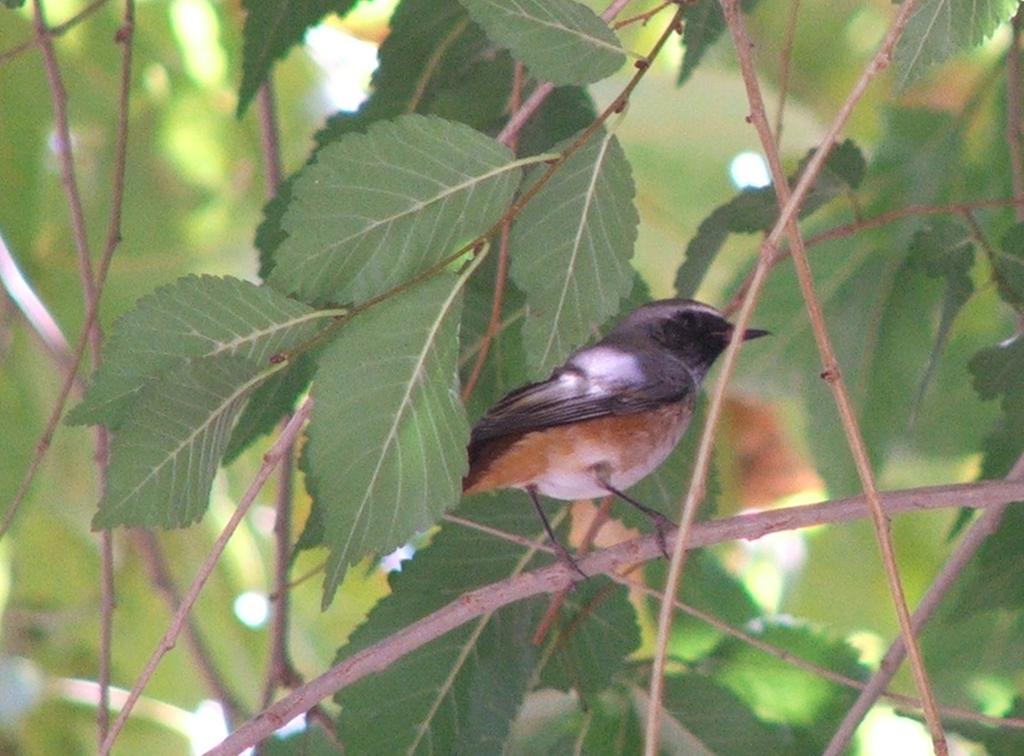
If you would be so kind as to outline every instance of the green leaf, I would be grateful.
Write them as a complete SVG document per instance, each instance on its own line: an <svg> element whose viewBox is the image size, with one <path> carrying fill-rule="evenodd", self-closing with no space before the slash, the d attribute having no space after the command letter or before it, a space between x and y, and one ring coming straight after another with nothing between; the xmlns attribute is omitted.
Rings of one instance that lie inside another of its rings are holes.
<svg viewBox="0 0 1024 756"><path fill-rule="evenodd" d="M699 64L708 50L719 38L726 29L725 20L719 0L699 0L685 10L682 42L685 52L677 82L680 86L687 81ZM740 5L742 12L749 13L757 6L758 0L741 0Z"/></svg>
<svg viewBox="0 0 1024 756"><path fill-rule="evenodd" d="M470 20L463 6L456 0L404 0L397 7L390 21L390 33L379 48L379 65L371 80L372 95L355 114L336 114L316 136L317 144L323 146L354 130L363 130L373 122L394 118L407 113L434 114L485 130L505 114L512 82L513 62L507 52L498 52L481 28Z"/></svg>
<svg viewBox="0 0 1024 756"><path fill-rule="evenodd" d="M678 296L686 298L694 295L716 256L730 233L745 233L766 232L772 228L778 216L778 207L774 189L768 186L760 188L745 188L735 197L712 212L700 225L696 234L687 246L684 261L677 273L675 283ZM829 156L821 173L809 192L799 214L800 219L808 216L848 188L857 188L863 179L866 164L860 149L849 139L835 147ZM813 154L813 149L804 158L795 174L789 178L790 186L794 185Z"/></svg>
<svg viewBox="0 0 1024 756"><path fill-rule="evenodd" d="M519 182L521 172L508 148L464 125L433 117L407 115L390 122L374 123L365 134L350 133L317 152L316 162L304 168L292 186L292 200L281 224L288 235L278 249L270 284L311 301L363 301L388 290L429 268L491 226L506 208Z"/></svg>
<svg viewBox="0 0 1024 756"><path fill-rule="evenodd" d="M1019 312L1024 312L1024 223L1019 223L1012 227L1003 237L999 249L993 251L992 263L994 268L994 276L1001 297Z"/></svg>
<svg viewBox="0 0 1024 756"><path fill-rule="evenodd" d="M605 756L627 756L642 752L644 743L643 724L630 696L620 688L611 688L587 712L583 744L583 753ZM575 747L578 735L571 742L570 747Z"/></svg>
<svg viewBox="0 0 1024 756"><path fill-rule="evenodd" d="M480 27L470 21L462 5L456 0L405 0L398 4L390 21L390 33L378 48L379 65L372 77L370 97L355 114L338 112L315 136L317 146L308 162L315 163L319 150L352 132L363 132L374 122L395 118L406 113L434 114L484 130L491 128L505 114L512 82L513 63L506 52L497 52ZM291 201L293 183L302 172L297 172L280 186L276 196L264 207L265 218L257 230L256 245L261 251L260 277L267 279L273 266L273 254L288 235L282 227L282 219ZM470 97L467 90L483 90L484 94Z"/></svg>
<svg viewBox="0 0 1024 756"><path fill-rule="evenodd" d="M325 15L333 11L343 16L357 4L358 0L244 0L243 5L247 12L243 33L242 67L243 73L239 91L237 114L241 116L270 72L271 66L275 61L283 58L294 45L301 43L307 29L319 23Z"/></svg>
<svg viewBox="0 0 1024 756"><path fill-rule="evenodd" d="M892 471L896 455L936 455L949 460L976 452L992 411L986 411L963 378L963 361L974 349L964 349L958 335L953 336L913 424L910 411L926 370L943 301L943 286L910 260L909 245L914 232L922 226L921 217L912 217L809 248L809 258L830 333L876 471ZM760 382L770 381L780 390L801 399L816 468L833 496L850 495L862 489L828 385L818 377L820 357L809 325L799 283L792 265L779 265L768 279L758 307L757 325L776 334L748 352L743 361ZM964 159L959 120L946 114L914 109L893 109L885 113L887 131L874 153L865 181L863 216L871 218L897 207L948 203ZM830 224L850 222L849 210L838 202L823 212ZM854 613L849 601L836 611Z"/></svg>
<svg viewBox="0 0 1024 756"><path fill-rule="evenodd" d="M666 675L663 704L671 723L691 735L697 742L688 752L728 755L733 754L747 756L773 756L777 754L810 752L796 748L796 738L786 728L761 721L740 698L711 679L698 674Z"/></svg>
<svg viewBox="0 0 1024 756"><path fill-rule="evenodd" d="M397 661L385 670L341 691L336 697L342 708L338 721L349 753L499 753L540 659L540 649L529 640L543 615L546 601L539 597L504 608L461 626ZM344 659L457 599L465 592L514 575L527 567L523 547L461 526L446 524L429 545L391 577L392 593L377 605L340 654ZM522 493L508 491L464 504L460 509L461 516L501 530L536 538L542 531L537 517Z"/></svg>
<svg viewBox="0 0 1024 756"><path fill-rule="evenodd" d="M588 143L571 157L525 208L513 228L509 245L511 261L510 274L518 287L527 294L528 314L523 335L531 376L546 375L599 326L619 310L620 300L631 291L634 273L630 265L639 219L632 202L635 191L629 164L616 138L605 132L598 132Z"/></svg>
<svg viewBox="0 0 1024 756"><path fill-rule="evenodd" d="M944 724L947 730L963 735L966 739L982 745L987 756L1018 756L1024 752L1024 729L1012 726L998 727L958 718L954 719L950 718L949 722ZM1024 699L1018 695L1014 701L1014 706L1000 716L1016 719L1024 718Z"/></svg>
<svg viewBox="0 0 1024 756"><path fill-rule="evenodd" d="M605 22L587 7L572 0L461 0L471 17L486 30L490 37L510 50L517 59L521 60L535 77L559 85L592 83L610 76L624 64L625 57L618 39Z"/></svg>
<svg viewBox="0 0 1024 756"><path fill-rule="evenodd" d="M155 379L183 366L190 360L223 355L238 355L255 364L267 365L274 354L290 349L308 339L316 332L318 322L333 314L317 312L268 288L230 277L189 276L158 289L140 300L135 308L118 319L104 348L101 364L83 401L68 414L67 422L71 424L102 424L115 430L128 418L141 391Z"/></svg>
<svg viewBox="0 0 1024 756"><path fill-rule="evenodd" d="M540 684L562 690L577 690L585 705L589 705L611 682L614 676L624 667L627 657L636 650L641 642L634 609L625 590L608 580L594 578L578 586L567 598L549 639L549 660L541 671Z"/></svg>
<svg viewBox="0 0 1024 756"><path fill-rule="evenodd" d="M1009 415L1024 410L1024 337L1018 335L999 345L981 350L971 361L969 366L973 377L973 384L980 397L985 400L1000 399L1001 408Z"/></svg>
<svg viewBox="0 0 1024 756"><path fill-rule="evenodd" d="M525 309L525 296L507 279L502 304L500 330L491 341L486 360L473 390L466 402L467 414L472 419L479 418L491 406L507 393L528 382L525 354L522 345L521 332ZM460 337L462 348L460 359L460 373L464 387L475 365L491 316L495 291L498 255L493 251L468 281L464 290L464 303Z"/></svg>
<svg viewBox="0 0 1024 756"><path fill-rule="evenodd" d="M893 53L893 68L896 79L897 91L903 91L921 77L929 67L981 43L991 35L999 25L1011 18L1019 4L1019 0L921 0L914 9L904 32Z"/></svg>
<svg viewBox="0 0 1024 756"><path fill-rule="evenodd" d="M111 449L108 490L93 521L95 530L119 526L181 528L199 519L206 509L212 482L228 442L233 425L250 393L275 367L266 367L240 357L222 354L189 362L143 388L131 414L115 434Z"/></svg>
<svg viewBox="0 0 1024 756"><path fill-rule="evenodd" d="M260 756L337 756L341 752L337 744L318 726L310 725L288 735L276 735L263 741L260 746Z"/></svg>
<svg viewBox="0 0 1024 756"><path fill-rule="evenodd" d="M324 605L328 604L347 567L371 552L389 551L430 526L459 498L462 478L467 468L466 451L469 429L457 391L458 329L461 305L458 280L445 273L373 307L352 319L323 353L313 387L314 405L308 431L308 480L317 505L323 508L325 541L331 552L326 569Z"/></svg>
<svg viewBox="0 0 1024 756"><path fill-rule="evenodd" d="M1024 566L1024 548L1019 535L1024 524L1024 509L1016 505L1006 512L998 530L986 540L963 580L964 589L960 591L958 607L962 613L983 612L1001 607L1016 609L1024 608L1024 583L1015 577ZM1003 414L994 434L987 439L987 455L1014 462L1024 451L1024 338L1019 333L1011 340L979 351L969 363L975 389L984 400L999 399ZM1006 475L1005 465L998 470L986 469L988 475ZM986 459L985 468L991 467L991 461Z"/></svg>
<svg viewBox="0 0 1024 756"><path fill-rule="evenodd" d="M518 151L520 155L535 155L552 151L557 144L580 132L592 123L597 116L593 100L585 88L573 86L555 88L544 101L539 110L528 120L519 134Z"/></svg>
<svg viewBox="0 0 1024 756"><path fill-rule="evenodd" d="M287 367L269 378L254 391L251 400L246 405L232 433L230 441L224 454L224 464L230 463L258 438L270 433L288 413L294 409L296 400L308 386L316 369L316 362L310 354L300 354Z"/></svg>
<svg viewBox="0 0 1024 756"><path fill-rule="evenodd" d="M947 219L942 219L931 223L915 234L910 243L910 260L922 267L929 277L945 279L945 288L936 338L914 404L913 414L916 415L925 391L932 378L942 350L948 339L957 315L975 290L969 273L974 263L974 247L970 230L958 223Z"/></svg>
<svg viewBox="0 0 1024 756"><path fill-rule="evenodd" d="M687 559L686 576L679 599L690 606L713 615L736 626L743 626L763 613L741 582L726 570L712 551L697 550ZM673 624L670 642L670 653L672 658L688 664L694 664L707 657L723 640L722 632L697 618L681 613ZM665 585L668 565L665 560L656 560L645 565L645 577L649 585ZM647 602L653 616L657 612L658 603L648 597Z"/></svg>
<svg viewBox="0 0 1024 756"><path fill-rule="evenodd" d="M818 753L824 750L835 728L856 697L856 691L813 674L733 638L727 638L713 656L714 679L748 706L755 716L763 722L787 726L802 742L802 747L780 752ZM867 679L867 670L859 664L857 651L846 642L832 638L808 625L797 625L791 621L764 625L757 634L762 640L795 656L837 673L863 681Z"/></svg>

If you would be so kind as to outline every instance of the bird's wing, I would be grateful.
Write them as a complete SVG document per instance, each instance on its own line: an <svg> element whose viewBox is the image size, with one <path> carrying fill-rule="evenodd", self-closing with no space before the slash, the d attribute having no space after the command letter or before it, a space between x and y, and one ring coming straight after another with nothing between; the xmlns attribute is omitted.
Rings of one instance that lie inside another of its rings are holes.
<svg viewBox="0 0 1024 756"><path fill-rule="evenodd" d="M661 381L621 381L596 379L570 366L557 371L546 381L526 385L508 394L488 411L473 429L471 444L476 445L498 437L611 415L639 413L662 405L668 402L681 400L695 389L691 381L676 383Z"/></svg>

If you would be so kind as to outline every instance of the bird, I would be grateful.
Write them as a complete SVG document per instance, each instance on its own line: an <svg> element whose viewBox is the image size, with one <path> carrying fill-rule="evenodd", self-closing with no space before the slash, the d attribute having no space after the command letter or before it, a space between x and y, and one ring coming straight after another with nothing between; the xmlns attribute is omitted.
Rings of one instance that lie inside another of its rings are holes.
<svg viewBox="0 0 1024 756"><path fill-rule="evenodd" d="M639 509L654 525L662 551L667 555L664 533L674 525L666 516L627 494L626 490L658 468L674 449L687 429L702 382L712 365L730 342L735 327L715 307L690 299L664 299L644 304L631 312L599 341L577 350L545 380L527 384L510 392L485 412L472 429L468 447L469 469L463 480L463 494L470 495L498 489L522 489L529 495L558 559L586 577L556 537L540 503L539 495L561 500L577 500L612 495ZM744 342L769 334L764 329L746 329Z"/></svg>

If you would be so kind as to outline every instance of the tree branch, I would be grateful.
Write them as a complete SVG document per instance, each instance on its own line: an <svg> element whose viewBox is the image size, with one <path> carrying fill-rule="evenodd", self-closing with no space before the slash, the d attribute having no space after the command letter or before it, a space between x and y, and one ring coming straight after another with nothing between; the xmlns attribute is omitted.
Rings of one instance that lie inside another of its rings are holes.
<svg viewBox="0 0 1024 756"><path fill-rule="evenodd" d="M746 34L737 0L721 0L724 15L736 48L751 109L750 118L756 127L771 168L780 206L779 218L762 245L758 260L736 322L735 327L711 401L695 464L693 478L684 504L665 590L667 596L678 595L686 555L684 549L688 529L703 498L714 435L726 388L743 335L782 235L788 233L797 259L801 287L825 366L825 375L834 378L830 382L862 481L872 507L872 516L901 624L909 645L919 689L925 702L925 712L939 753L944 754L945 743L933 701L929 704L930 690L909 627L909 616L896 570L889 537L866 454L821 315L800 237L795 221L800 207L824 166L825 161L857 104L876 75L889 65L893 48L904 30L917 1L908 0L902 6L879 49L860 76L790 194L767 119L751 57L751 44ZM657 754L662 691L673 612L670 602L663 602L659 615L658 632L651 678L646 726L645 756Z"/></svg>
<svg viewBox="0 0 1024 756"><path fill-rule="evenodd" d="M245 716L245 708L237 697L229 688L217 668L212 655L194 618L188 617L183 628L184 637L194 660L195 667L211 691L223 705L227 721L236 721ZM150 582L160 595L172 616L178 611L182 603L180 593L169 568L158 539L151 531L135 529L128 532L146 567Z"/></svg>
<svg viewBox="0 0 1024 756"><path fill-rule="evenodd" d="M48 36L52 38L62 35L92 14L108 2L110 0L94 0L90 4L60 24L53 25L48 28ZM38 34L0 53L0 66L38 45L39 41Z"/></svg>
<svg viewBox="0 0 1024 756"><path fill-rule="evenodd" d="M800 0L790 0L789 14L787 18L786 34L782 51L780 55L779 89L773 140L776 145L780 145L783 127L785 107L790 80L789 75L796 29L800 5Z"/></svg>
<svg viewBox="0 0 1024 756"><path fill-rule="evenodd" d="M851 237L860 232L880 227L912 217L938 215L960 215L966 217L977 210L1013 207L1024 210L1024 196L1005 199L993 199L935 205L910 205L868 218L859 218L853 222L836 226L805 239L804 244L808 248L830 241ZM751 273L740 285L728 305L723 308L723 313L730 314L736 310L750 285ZM774 250L770 263L772 268L790 256L788 248Z"/></svg>
<svg viewBox="0 0 1024 756"><path fill-rule="evenodd" d="M997 529L1009 503L995 503L987 508L968 530L916 608L911 621L914 632L919 633L969 562L984 542ZM906 654L906 648L902 637L897 637L883 658L878 670L844 718L829 744L825 756L840 756L845 750L858 726L896 673ZM1024 480L1024 455L1021 455L1007 477L1006 481L1015 482Z"/></svg>
<svg viewBox="0 0 1024 756"><path fill-rule="evenodd" d="M185 595L167 630L137 680L100 749L101 756L109 753L118 735L123 728L134 706L165 654L172 649L185 624L190 611L217 564L228 542L262 488L291 446L305 422L312 407L312 400L307 400L295 413L276 441L265 455L263 464L240 501L236 510L218 537Z"/></svg>
<svg viewBox="0 0 1024 756"><path fill-rule="evenodd" d="M538 594L559 592L572 584L575 574L562 564L555 564L468 592L446 606L352 656L294 691L240 727L219 745L207 753L211 756L229 756L255 745L292 719L306 711L325 698L371 674L385 669L402 657L467 622L512 603ZM738 516L723 520L694 524L685 548L692 549L738 539L755 539L774 532L863 519L870 514L865 497L859 496L824 503ZM931 487L880 494L887 514L951 507L986 507L1024 499L1024 481L986 481L976 483ZM595 552L579 561L580 567L588 574L611 574L622 568L661 557L657 536L653 534Z"/></svg>
<svg viewBox="0 0 1024 756"><path fill-rule="evenodd" d="M834 350L814 283L803 239L794 213L786 220L785 231L823 368L822 376L829 384L863 489L871 506L873 524L902 636L910 657L915 682L922 699L924 713L936 753L942 756L948 752L945 736L921 652L915 635L894 549L890 528L879 499L876 481L862 433ZM790 199L786 177L765 111L751 53L752 44L747 34L735 0L723 0L727 22L733 37L751 107L750 117L767 156L779 205L784 206ZM884 66L916 3L909 0L903 6L878 54L869 65L869 70L878 62ZM826 158L835 142L825 142L816 150L815 158ZM800 181L807 179L810 166Z"/></svg>

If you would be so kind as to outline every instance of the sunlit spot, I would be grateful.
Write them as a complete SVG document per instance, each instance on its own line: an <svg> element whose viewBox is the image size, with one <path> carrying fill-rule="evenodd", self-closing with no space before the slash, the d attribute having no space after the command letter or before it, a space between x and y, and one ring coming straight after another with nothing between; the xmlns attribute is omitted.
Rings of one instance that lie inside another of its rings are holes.
<svg viewBox="0 0 1024 756"><path fill-rule="evenodd" d="M756 602L770 613L779 610L787 587L792 577L802 569L807 559L807 549L804 535L795 531L782 531L769 534L752 541L741 541L729 560L731 570L738 575Z"/></svg>
<svg viewBox="0 0 1024 756"><path fill-rule="evenodd" d="M858 651L859 659L861 663L871 667L878 666L887 648L887 643L876 633L866 631L855 631L846 637L847 643Z"/></svg>
<svg viewBox="0 0 1024 756"><path fill-rule="evenodd" d="M410 544L405 544L381 559L380 564L381 569L387 572L401 571L403 561L411 559L415 552L415 550Z"/></svg>
<svg viewBox="0 0 1024 756"><path fill-rule="evenodd" d="M898 716L885 707L877 706L866 717L864 723L858 730L859 752L865 754L900 754L900 756L929 756L933 753L931 740L925 727L919 722Z"/></svg>
<svg viewBox="0 0 1024 756"><path fill-rule="evenodd" d="M142 74L142 80L145 91L156 101L162 102L166 101L170 94L170 79L166 68L159 63L153 62L144 67Z"/></svg>
<svg viewBox="0 0 1024 756"><path fill-rule="evenodd" d="M255 506L250 514L250 520L257 531L263 535L268 537L272 535L275 525L277 512L273 507L265 506Z"/></svg>
<svg viewBox="0 0 1024 756"><path fill-rule="evenodd" d="M739 188L758 188L767 186L771 183L768 169L764 159L760 154L746 150L736 155L730 163L729 172L733 183Z"/></svg>
<svg viewBox="0 0 1024 756"><path fill-rule="evenodd" d="M192 752L201 755L217 745L227 737L228 733L227 724L221 704L211 700L202 700L193 715L189 728L189 736ZM251 753L253 749L248 749L245 753Z"/></svg>
<svg viewBox="0 0 1024 756"><path fill-rule="evenodd" d="M356 38L335 27L323 24L312 28L306 33L305 40L309 55L325 74L325 79L321 88L329 108L333 111L355 112L368 97L370 78L378 64L376 46Z"/></svg>
<svg viewBox="0 0 1024 756"><path fill-rule="evenodd" d="M233 611L240 622L251 628L258 628L265 624L269 616L269 603L265 595L250 591L238 595L233 604Z"/></svg>
<svg viewBox="0 0 1024 756"><path fill-rule="evenodd" d="M6 729L15 726L23 716L32 710L38 703L44 691L44 680L40 671L32 661L22 657L6 656L0 658L0 722Z"/></svg>
<svg viewBox="0 0 1024 756"><path fill-rule="evenodd" d="M179 45L182 61L188 74L197 83L208 87L224 83L227 69L226 56L220 42L220 22L210 3L205 0L173 0L170 9L172 28Z"/></svg>

